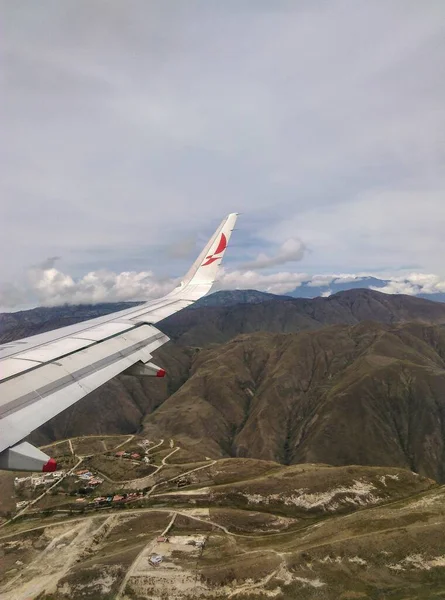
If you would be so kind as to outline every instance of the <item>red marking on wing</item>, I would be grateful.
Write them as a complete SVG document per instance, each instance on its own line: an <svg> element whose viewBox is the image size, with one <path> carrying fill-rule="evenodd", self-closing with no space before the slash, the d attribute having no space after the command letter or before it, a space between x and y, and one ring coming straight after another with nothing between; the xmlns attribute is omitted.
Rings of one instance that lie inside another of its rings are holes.
<svg viewBox="0 0 445 600"><path fill-rule="evenodd" d="M227 246L227 242L226 237L224 233L222 233L221 236L218 246L215 251L214 254L214 255L219 254L225 250Z"/></svg>
<svg viewBox="0 0 445 600"><path fill-rule="evenodd" d="M206 257L208 258L207 262L204 263L200 266L207 266L209 265L220 258L221 257L217 257L213 256L211 257Z"/></svg>
<svg viewBox="0 0 445 600"><path fill-rule="evenodd" d="M44 464L42 470L42 472L51 472L55 471L57 467L57 463L56 462L53 458L50 458L47 463Z"/></svg>
<svg viewBox="0 0 445 600"><path fill-rule="evenodd" d="M227 245L227 240L225 234L222 233L221 236L220 240L216 249L214 253L206 257L206 262L201 265L202 266L207 266L209 265L220 258L217 254L220 254L226 249Z"/></svg>

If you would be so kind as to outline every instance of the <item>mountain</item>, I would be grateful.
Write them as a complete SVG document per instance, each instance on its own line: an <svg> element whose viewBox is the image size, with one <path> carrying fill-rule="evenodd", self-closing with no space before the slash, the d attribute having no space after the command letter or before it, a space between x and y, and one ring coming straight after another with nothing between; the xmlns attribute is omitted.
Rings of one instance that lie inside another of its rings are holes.
<svg viewBox="0 0 445 600"><path fill-rule="evenodd" d="M38 334L47 331L133 307L143 303L141 302L121 302L119 303L108 303L73 305L66 305L51 307L39 307L27 310L5 313L0 313L0 342L7 342L20 338ZM212 307L231 306L237 304L255 304L270 300L285 299L289 297L253 290L234 290L230 291L219 291L203 297L186 310L192 310L202 307Z"/></svg>
<svg viewBox="0 0 445 600"><path fill-rule="evenodd" d="M345 282L342 281L338 282L335 279L330 283L326 285L314 285L316 281L310 281L302 282L301 286L288 293L288 296L299 298L313 298L325 295L331 295L343 291L360 288L369 289L372 287L384 287L390 282L372 277L364 277L359 279Z"/></svg>
<svg viewBox="0 0 445 600"><path fill-rule="evenodd" d="M298 298L314 298L319 296L336 294L337 292L360 288L370 289L371 287L376 288L382 288L389 284L390 280L381 279L370 276L366 276L355 280L349 281L344 281L339 277L328 284L324 285L314 285L315 281L306 281L286 295ZM429 294L423 293L419 293L416 297L427 299L438 302L445 302L445 293L434 293ZM327 279L331 279L328 275Z"/></svg>
<svg viewBox="0 0 445 600"><path fill-rule="evenodd" d="M227 343L200 351L194 359L189 379L155 411L144 418L144 432L149 438L169 436L200 447L209 457L235 456L256 458L290 464L305 462L339 465L357 464L404 467L440 481L445 482L445 325L431 326L411 323L392 326L364 321L354 326L337 325L295 334L258 333L239 336Z"/></svg>
<svg viewBox="0 0 445 600"><path fill-rule="evenodd" d="M222 343L241 333L249 333L261 331L288 333L321 328L322 326L342 323L355 324L364 320L371 320L388 324L401 322L416 321L424 323L445 323L445 305L411 296L399 295L389 295L368 289L357 289L338 293L326 298L302 299L278 298L251 305L241 304L225 307L204 307L192 310L187 309L173 315L159 324L163 331L173 339L183 345L198 346L205 346L211 343Z"/></svg>
<svg viewBox="0 0 445 600"><path fill-rule="evenodd" d="M204 307L232 306L238 304L258 304L270 300L285 299L289 299L291 296L280 295L254 290L222 290L203 297L190 307L189 310Z"/></svg>
<svg viewBox="0 0 445 600"><path fill-rule="evenodd" d="M140 302L124 302L120 303L104 303L85 305L67 305L51 307L39 307L29 310L6 313L0 313L0 343L4 343L55 329L129 308L133 306L137 306Z"/></svg>

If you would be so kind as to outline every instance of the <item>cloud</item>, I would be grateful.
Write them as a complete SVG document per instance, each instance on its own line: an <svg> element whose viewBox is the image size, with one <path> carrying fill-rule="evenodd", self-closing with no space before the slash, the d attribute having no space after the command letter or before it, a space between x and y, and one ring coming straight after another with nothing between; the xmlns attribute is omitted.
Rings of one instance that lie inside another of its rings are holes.
<svg viewBox="0 0 445 600"><path fill-rule="evenodd" d="M300 286L309 276L304 273L280 272L269 274L261 274L254 270L236 270L223 273L218 282L218 289L255 289L277 294L284 294Z"/></svg>
<svg viewBox="0 0 445 600"><path fill-rule="evenodd" d="M175 279L162 279L155 277L151 271L139 272L126 272L116 273L108 270L92 271L77 279L51 266L55 261L49 259L37 267L33 267L28 271L26 281L19 285L1 285L0 290L0 306L6 310L15 308L30 307L37 304L43 306L54 306L66 304L85 304L107 302L116 302L134 300L143 300L159 297L171 291L179 281Z"/></svg>
<svg viewBox="0 0 445 600"><path fill-rule="evenodd" d="M76 278L54 267L57 258L53 257L29 269L25 281L0 285L0 310L9 310L21 308L29 308L36 305L51 306L66 304L83 304L143 300L160 297L173 289L179 282L179 278L160 278L151 271L125 271L118 273L105 269L89 272L82 277ZM281 271L273 273L260 273L254 269L230 269L226 266L221 272L213 290L253 289L278 294L287 294L302 286L313 288L329 288L320 292L322 297L327 297L332 294L332 285L357 281L363 281L363 287L368 287L366 279L372 275L387 282L383 287L368 286L380 292L412 295L445 293L445 278L435 274L414 272L394 273L383 272L379 274L366 272L354 274L320 274L312 275L303 272Z"/></svg>
<svg viewBox="0 0 445 600"><path fill-rule="evenodd" d="M361 281L365 276L369 276L369 274L365 275L355 274L325 274L321 275L313 275L308 282L308 287L324 287L329 285L334 282L337 284L351 283L357 281Z"/></svg>
<svg viewBox="0 0 445 600"><path fill-rule="evenodd" d="M91 270L142 272L153 267L173 277L187 265L164 259L157 249L198 232L210 233L225 213L242 211L236 240L243 261L264 251L266 243L301 238L312 252L305 255L304 270L315 274L398 268L409 263L420 271L444 274L444 175L445 79L442 75L445 53L445 27L441 2L418 3L395 0L389 3L360 0L333 0L329 2L248 2L180 2L132 2L131 9L116 0L104 3L67 1L55 3L27 3L25 11L15 2L4 3L4 17L9 26L2 37L3 65L1 127L5 152L0 163L2 215L0 242L1 280L12 282L36 257L63 255L65 268L75 282ZM272 270L282 270L269 253L256 259ZM254 237L258 245L245 246Z"/></svg>
<svg viewBox="0 0 445 600"><path fill-rule="evenodd" d="M84 277L76 280L69 276L53 268L44 270L37 274L34 270L31 280L31 288L40 305L51 306L67 303L75 304L124 301L131 300L141 300L159 297L174 288L174 282L170 280L166 281L160 281L154 277L152 272L128 272L116 273L109 271L100 271L87 273Z"/></svg>
<svg viewBox="0 0 445 600"><path fill-rule="evenodd" d="M287 239L281 246L276 254L272 256L268 256L261 252L255 260L240 265L240 269L260 269L273 267L282 265L289 262L294 262L302 260L306 251L305 245L298 239Z"/></svg>
<svg viewBox="0 0 445 600"><path fill-rule="evenodd" d="M384 286L378 288L371 286L371 289L375 289L384 293L393 294L403 294L412 295L445 293L445 278L439 276L434 274L414 273L408 273L410 274L399 276L395 276Z"/></svg>

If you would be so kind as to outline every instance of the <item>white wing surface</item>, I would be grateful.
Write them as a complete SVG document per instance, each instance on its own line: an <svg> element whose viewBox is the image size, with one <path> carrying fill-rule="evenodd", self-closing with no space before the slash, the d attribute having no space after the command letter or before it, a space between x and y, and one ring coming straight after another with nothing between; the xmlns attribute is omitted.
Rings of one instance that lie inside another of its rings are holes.
<svg viewBox="0 0 445 600"><path fill-rule="evenodd" d="M57 467L55 461L29 443L21 441L38 427L116 375L123 372L161 377L166 373L150 361L154 350L168 341L168 337L152 325L191 304L209 292L214 282L238 214L232 213L224 219L178 287L165 296L136 307L42 334L19 340L0 346L0 469L52 471Z"/></svg>

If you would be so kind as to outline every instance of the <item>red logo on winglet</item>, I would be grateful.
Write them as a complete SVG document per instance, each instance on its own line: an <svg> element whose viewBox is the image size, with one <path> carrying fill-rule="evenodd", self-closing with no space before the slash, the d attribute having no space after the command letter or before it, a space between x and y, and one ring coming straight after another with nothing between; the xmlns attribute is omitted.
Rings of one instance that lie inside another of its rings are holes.
<svg viewBox="0 0 445 600"><path fill-rule="evenodd" d="M220 254L226 249L227 245L227 241L226 237L224 233L222 233L221 236L220 240L216 249L214 253L206 257L206 262L203 263L202 266L207 266L209 265L220 258Z"/></svg>

